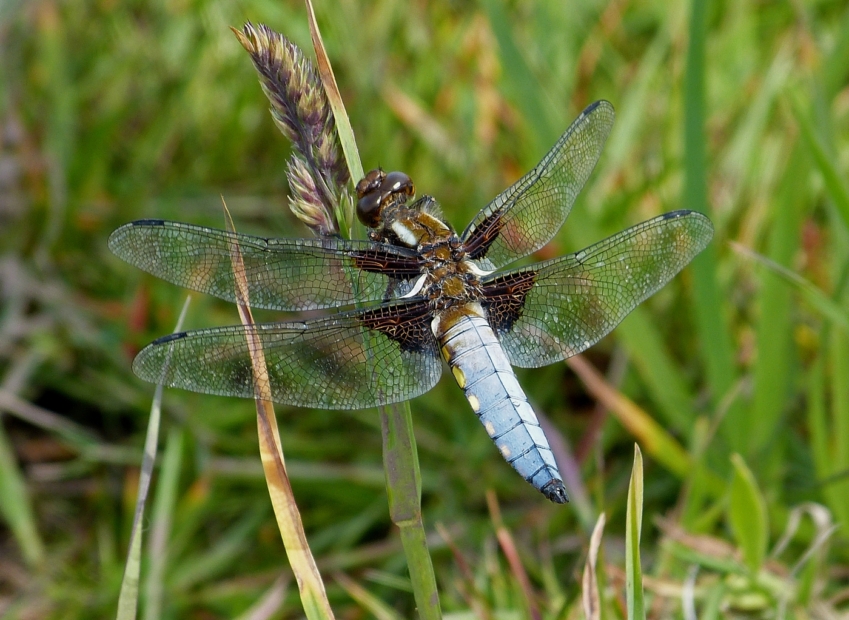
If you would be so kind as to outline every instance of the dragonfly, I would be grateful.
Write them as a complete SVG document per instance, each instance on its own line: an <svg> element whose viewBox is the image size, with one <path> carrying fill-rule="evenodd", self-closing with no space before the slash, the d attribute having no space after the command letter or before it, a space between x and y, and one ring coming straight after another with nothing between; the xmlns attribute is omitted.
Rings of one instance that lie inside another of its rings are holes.
<svg viewBox="0 0 849 620"><path fill-rule="evenodd" d="M504 268L544 247L560 229L598 160L615 118L611 103L599 100L586 108L537 165L483 208L460 235L444 220L438 202L428 194L417 198L413 181L403 172L370 171L357 185L357 217L369 230L368 239L348 240L333 236L310 238L264 238L176 222L147 219L124 224L109 237L109 248L121 259L168 282L238 303L232 258L236 246L242 258L249 302L252 307L291 312L333 310L318 318L202 329L166 335L145 347L133 361L133 370L142 380L203 393L250 398L269 393L275 402L308 408L364 409L410 399L430 391L443 375L443 361L506 462L550 501L562 504L569 500L556 460L538 418L512 369L550 365L586 350L616 327L636 306L668 282L707 246L714 232L710 220L698 211L678 210L654 217L578 252L525 266ZM268 379L255 377L248 342L262 342Z"/></svg>

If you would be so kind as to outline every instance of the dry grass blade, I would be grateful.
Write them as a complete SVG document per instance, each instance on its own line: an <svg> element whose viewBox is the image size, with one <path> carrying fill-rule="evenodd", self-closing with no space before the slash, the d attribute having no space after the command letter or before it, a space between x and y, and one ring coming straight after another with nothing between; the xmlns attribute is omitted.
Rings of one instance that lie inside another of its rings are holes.
<svg viewBox="0 0 849 620"><path fill-rule="evenodd" d="M586 620L599 620L601 616L601 604L597 576L597 564L605 522L605 514L601 512L596 523L591 536L587 559L582 576L582 604Z"/></svg>
<svg viewBox="0 0 849 620"><path fill-rule="evenodd" d="M633 402L607 383L602 375L580 354L566 360L571 369L576 373L590 393L616 416L619 420L645 448L647 452L673 472L682 477L686 477L691 471L691 459L689 455L671 435L655 420Z"/></svg>
<svg viewBox="0 0 849 620"><path fill-rule="evenodd" d="M310 0L306 0L306 5L311 35L319 71L337 125L340 142L352 177L358 180L364 176L363 170L352 127L348 116L328 57L317 24L313 7Z"/></svg>
<svg viewBox="0 0 849 620"><path fill-rule="evenodd" d="M513 574L518 582L526 600L528 616L534 620L541 620L542 616L527 574L519 556L518 549L510 532L503 522L495 493L489 489L486 495L487 503L498 541L507 559Z"/></svg>
<svg viewBox="0 0 849 620"><path fill-rule="evenodd" d="M289 576L281 576L276 579L260 600L234 620L265 620L278 616L285 600L289 584Z"/></svg>
<svg viewBox="0 0 849 620"><path fill-rule="evenodd" d="M492 620L493 615L487 604L486 600L476 583L474 574L469 563L449 531L440 523L436 523L436 529L451 551L453 558L462 578L462 583L458 583L457 587L461 595L472 610L475 618L482 620Z"/></svg>
<svg viewBox="0 0 849 620"><path fill-rule="evenodd" d="M248 288L244 265L238 245L234 243L231 247L231 258L236 288L237 305L242 322L246 329L247 342L252 364L256 392L255 398L261 458L273 507L287 556L300 589L302 603L307 617L311 619L334 618L326 593L323 582L309 547L286 469L275 414L272 403L267 368L261 341L254 330L250 329L254 324L249 305ZM224 205L228 231L235 232L232 219Z"/></svg>

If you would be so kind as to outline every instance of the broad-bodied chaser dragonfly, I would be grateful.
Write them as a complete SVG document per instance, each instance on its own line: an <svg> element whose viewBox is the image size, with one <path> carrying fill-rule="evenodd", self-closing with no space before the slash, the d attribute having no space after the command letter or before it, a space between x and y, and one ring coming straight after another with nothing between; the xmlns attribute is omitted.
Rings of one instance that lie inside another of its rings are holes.
<svg viewBox="0 0 849 620"><path fill-rule="evenodd" d="M243 259L251 306L284 311L302 311L352 306L347 310L308 320L203 329L164 336L142 350L133 363L134 372L144 380L204 393L253 398L257 393L248 347L248 336L258 336L264 348L271 396L276 402L305 407L344 409L367 408L413 398L433 388L441 376L443 359L502 456L518 473L554 503L569 501L548 441L511 367L537 367L557 362L587 349L610 331L643 300L659 289L704 249L714 233L710 221L700 213L681 210L660 215L576 253L528 266L498 271L505 266L542 248L559 230L598 159L615 117L611 104L601 100L586 108L536 167L492 200L459 236L442 218L436 201L428 195L414 200L414 184L404 172L371 171L357 186L359 220L370 228L370 240L345 240L334 237L307 239L268 239L161 220L143 220L123 225L110 236L109 248L122 259L162 279L233 302L237 299L230 252L236 243Z"/></svg>

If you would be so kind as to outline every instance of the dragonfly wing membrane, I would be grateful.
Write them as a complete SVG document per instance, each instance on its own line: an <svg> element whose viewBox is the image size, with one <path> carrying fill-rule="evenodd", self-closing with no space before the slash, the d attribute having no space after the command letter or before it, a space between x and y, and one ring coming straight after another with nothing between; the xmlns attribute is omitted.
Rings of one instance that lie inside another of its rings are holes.
<svg viewBox="0 0 849 620"><path fill-rule="evenodd" d="M235 286L231 256L233 244L238 245L244 264L250 302L253 307L289 311L299 311L386 300L392 297L399 280L413 280L420 272L419 260L413 252L385 244L329 238L303 239L269 239L187 224L157 220L142 220L121 226L109 238L109 248L120 258L164 280L235 303Z"/></svg>
<svg viewBox="0 0 849 620"><path fill-rule="evenodd" d="M586 108L567 130L537 166L493 199L490 204L477 214L462 236L470 258L477 260L484 269L493 270L508 264L541 248L556 234L568 216L576 198L595 166L614 121L613 105L606 101L598 101Z"/></svg>
<svg viewBox="0 0 849 620"><path fill-rule="evenodd" d="M262 345L267 369L270 392L275 402L297 406L333 409L362 409L412 398L431 389L439 379L442 370L437 344L429 328L430 318L426 304L420 302L394 304L338 314L325 319L215 328L179 333L159 339L140 352L132 366L136 374L147 381L204 393L249 398L258 394L248 347L248 337L256 336Z"/></svg>
<svg viewBox="0 0 849 620"><path fill-rule="evenodd" d="M706 247L713 234L712 224L703 214L690 211L677 211L662 215L625 230L579 252L490 277L484 281L484 306L487 310L488 318L512 364L521 367L539 367L559 361L585 350L611 331L640 303L662 287Z"/></svg>

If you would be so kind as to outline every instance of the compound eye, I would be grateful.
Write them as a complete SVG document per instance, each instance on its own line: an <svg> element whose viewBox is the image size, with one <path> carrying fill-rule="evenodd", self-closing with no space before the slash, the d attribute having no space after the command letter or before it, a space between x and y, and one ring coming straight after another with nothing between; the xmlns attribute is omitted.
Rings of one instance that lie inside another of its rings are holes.
<svg viewBox="0 0 849 620"><path fill-rule="evenodd" d="M380 185L381 192L387 195L392 194L401 194L411 198L415 193L414 185L411 179L406 173L398 171L388 172Z"/></svg>
<svg viewBox="0 0 849 620"><path fill-rule="evenodd" d="M378 190L385 179L387 175L379 168L368 172L364 178L359 181L356 187L356 193L358 198L362 198L366 194Z"/></svg>
<svg viewBox="0 0 849 620"><path fill-rule="evenodd" d="M359 199L357 203L357 216L361 223L370 228L377 228L379 223L383 194L377 190L373 190L363 194Z"/></svg>

